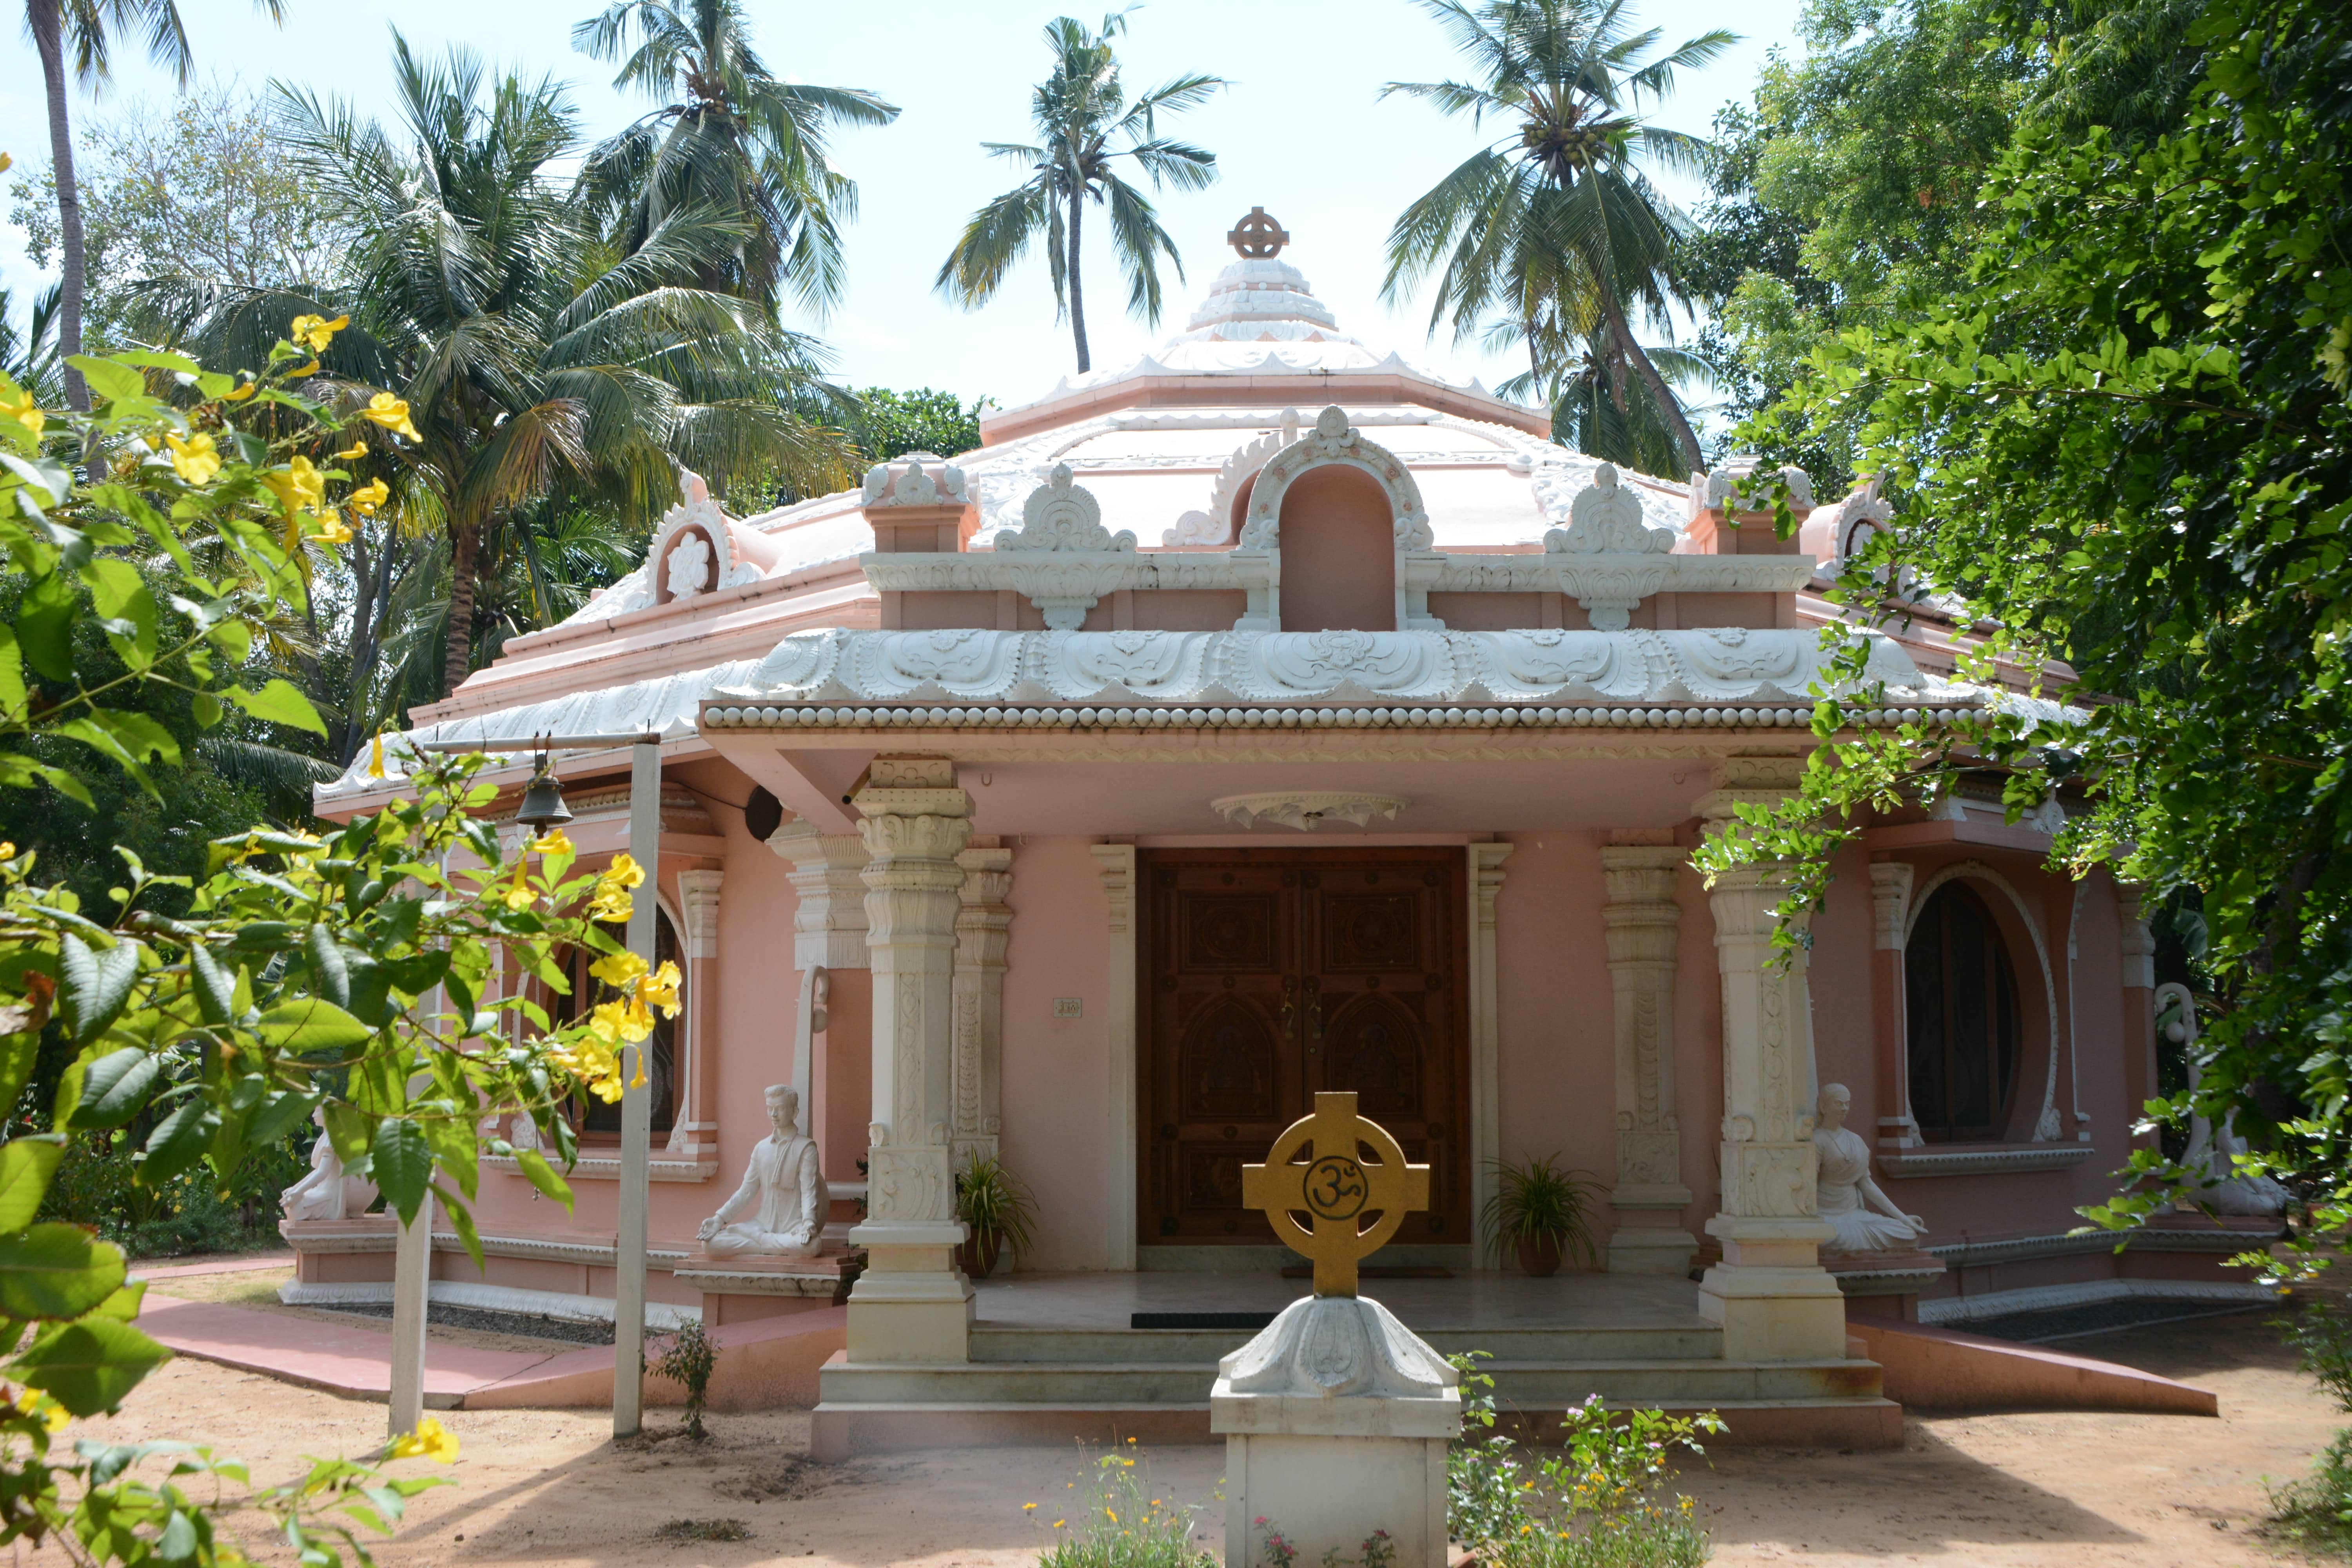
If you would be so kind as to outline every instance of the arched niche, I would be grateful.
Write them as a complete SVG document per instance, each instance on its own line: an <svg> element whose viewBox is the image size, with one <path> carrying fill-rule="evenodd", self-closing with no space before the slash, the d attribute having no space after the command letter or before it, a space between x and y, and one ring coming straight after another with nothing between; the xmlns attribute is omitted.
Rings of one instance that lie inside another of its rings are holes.
<svg viewBox="0 0 2352 1568"><path fill-rule="evenodd" d="M1906 955L1929 900L1948 884L1963 879L1970 883L2008 951L2018 988L2017 1003L2021 1031L2018 1057L2019 1084L2003 1127L1996 1133L1996 1141L2011 1142L2052 1142L2063 1136L2055 1106L2060 1064L2056 977L2042 923L2020 889L1998 870L1978 860L1948 864L1921 883L1911 900L1906 923Z"/></svg>
<svg viewBox="0 0 2352 1568"><path fill-rule="evenodd" d="M1353 466L1328 462L1307 469L1285 489L1279 517L1282 562L1279 605L1281 631L1289 632L1339 630L1390 631L1397 629L1397 553L1392 542L1392 516L1388 495L1371 477Z"/></svg>

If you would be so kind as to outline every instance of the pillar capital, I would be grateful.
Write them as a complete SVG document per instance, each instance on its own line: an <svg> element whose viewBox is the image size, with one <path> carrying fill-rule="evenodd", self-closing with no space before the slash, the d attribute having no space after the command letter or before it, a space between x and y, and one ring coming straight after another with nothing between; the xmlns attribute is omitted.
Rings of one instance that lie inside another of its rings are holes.
<svg viewBox="0 0 2352 1568"><path fill-rule="evenodd" d="M1901 951L1906 944L1908 917L1915 880L1915 868L1907 862L1874 861L1869 866L1874 910L1874 946L1881 951Z"/></svg>
<svg viewBox="0 0 2352 1568"><path fill-rule="evenodd" d="M793 868L787 877L795 895L793 965L798 970L868 968L866 941L865 886L860 875L869 858L859 833L827 835L803 819L783 825L767 841L769 847Z"/></svg>

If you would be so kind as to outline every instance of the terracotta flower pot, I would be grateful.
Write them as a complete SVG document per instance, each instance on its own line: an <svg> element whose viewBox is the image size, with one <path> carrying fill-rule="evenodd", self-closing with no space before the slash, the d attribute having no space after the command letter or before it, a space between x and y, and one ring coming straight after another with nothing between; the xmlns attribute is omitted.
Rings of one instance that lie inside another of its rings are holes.
<svg viewBox="0 0 2352 1568"><path fill-rule="evenodd" d="M959 1265L969 1279L978 1279L988 1278L995 1268L1003 1245L1002 1234L991 1233L984 1235L972 1235L958 1246Z"/></svg>
<svg viewBox="0 0 2352 1568"><path fill-rule="evenodd" d="M1517 1243L1517 1258L1522 1271L1530 1277L1549 1278L1557 1272L1562 1260L1562 1249L1559 1237L1547 1233L1539 1236L1520 1237Z"/></svg>

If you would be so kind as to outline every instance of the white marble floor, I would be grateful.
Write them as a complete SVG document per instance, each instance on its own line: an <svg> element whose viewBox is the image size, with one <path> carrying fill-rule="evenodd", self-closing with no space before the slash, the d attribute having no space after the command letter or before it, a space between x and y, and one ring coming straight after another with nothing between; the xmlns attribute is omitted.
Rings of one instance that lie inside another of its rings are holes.
<svg viewBox="0 0 2352 1568"><path fill-rule="evenodd" d="M1367 1279L1361 1289L1416 1331L1513 1328L1700 1327L1695 1282L1668 1277L1567 1271L1549 1279L1481 1270L1447 1279ZM1138 1273L1012 1274L977 1283L976 1316L982 1326L1084 1330L1125 1329L1135 1312L1276 1311L1309 1291L1308 1282L1271 1273Z"/></svg>

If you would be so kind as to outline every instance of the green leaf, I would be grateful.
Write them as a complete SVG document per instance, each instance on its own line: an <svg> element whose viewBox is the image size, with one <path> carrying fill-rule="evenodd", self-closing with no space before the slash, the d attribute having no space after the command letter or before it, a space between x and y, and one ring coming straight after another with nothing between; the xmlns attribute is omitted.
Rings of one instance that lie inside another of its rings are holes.
<svg viewBox="0 0 2352 1568"><path fill-rule="evenodd" d="M19 1235L0 1237L0 1312L13 1318L71 1319L95 1309L124 1283L124 1257L117 1247L99 1240L79 1226L51 1222L36 1225Z"/></svg>
<svg viewBox="0 0 2352 1568"><path fill-rule="evenodd" d="M449 1219L477 1271L484 1268L481 1244L473 1217L465 1203L458 1201L437 1183L434 1188L442 1199L443 1211Z"/></svg>
<svg viewBox="0 0 2352 1568"><path fill-rule="evenodd" d="M121 939L110 948L95 952L79 936L68 931L61 939L59 998L76 1045L86 1044L104 1031L122 1011L138 972L140 947L129 939Z"/></svg>
<svg viewBox="0 0 2352 1568"><path fill-rule="evenodd" d="M422 1128L412 1118L386 1117L378 1124L371 1149L371 1176L404 1225L415 1220L431 1177L433 1160Z"/></svg>
<svg viewBox="0 0 2352 1568"><path fill-rule="evenodd" d="M250 1142L257 1148L274 1144L301 1122L310 1119L324 1100L324 1093L306 1095L290 1092L279 1092L268 1100L255 1116L247 1134Z"/></svg>
<svg viewBox="0 0 2352 1568"><path fill-rule="evenodd" d="M374 1119L341 1101L330 1100L324 1106L326 1131L335 1153L347 1168L360 1163L368 1159L375 1129Z"/></svg>
<svg viewBox="0 0 2352 1568"><path fill-rule="evenodd" d="M170 1352L131 1324L110 1317L92 1316L65 1325L38 1339L5 1370L18 1381L47 1393L75 1416L87 1418L113 1408L155 1367L170 1357Z"/></svg>
<svg viewBox="0 0 2352 1568"><path fill-rule="evenodd" d="M221 1116L203 1099L193 1099L182 1104L155 1127L145 1145L143 1156L135 1168L134 1180L142 1186L158 1187L194 1164L211 1145L221 1126Z"/></svg>
<svg viewBox="0 0 2352 1568"><path fill-rule="evenodd" d="M222 688L219 694L257 719L326 735L326 727L308 698L283 678L274 678L257 691L236 684Z"/></svg>
<svg viewBox="0 0 2352 1568"><path fill-rule="evenodd" d="M57 1135L19 1136L0 1146L0 1234L22 1230L32 1223L65 1150L64 1140Z"/></svg>
<svg viewBox="0 0 2352 1568"><path fill-rule="evenodd" d="M84 1065L78 1102L68 1115L66 1125L75 1131L119 1127L130 1121L146 1104L161 1070L161 1059L144 1049L133 1047L118 1049Z"/></svg>
<svg viewBox="0 0 2352 1568"><path fill-rule="evenodd" d="M227 1024L234 1016L235 985L233 979L203 945L199 943L189 949L193 986L202 1016L206 1023L217 1026Z"/></svg>
<svg viewBox="0 0 2352 1568"><path fill-rule="evenodd" d="M36 577L24 595L14 626L26 658L38 675L55 681L71 681L74 671L72 625L81 607L68 579L56 571Z"/></svg>
<svg viewBox="0 0 2352 1568"><path fill-rule="evenodd" d="M285 1051L299 1053L343 1049L369 1039L374 1032L349 1013L321 997L307 997L282 1003L262 1014L258 1029L268 1043Z"/></svg>
<svg viewBox="0 0 2352 1568"><path fill-rule="evenodd" d="M0 720L21 721L28 714L27 691L25 681L22 655L14 626L0 622Z"/></svg>
<svg viewBox="0 0 2352 1568"><path fill-rule="evenodd" d="M348 1007L351 998L351 983L345 958L329 928L323 923L313 923L307 933L306 948L312 973L318 982L318 989L327 999L340 1007Z"/></svg>
<svg viewBox="0 0 2352 1568"><path fill-rule="evenodd" d="M71 490L71 472L64 464L45 457L26 458L0 450L0 463L28 485L41 491L45 497L44 507L53 507L68 497Z"/></svg>
<svg viewBox="0 0 2352 1568"><path fill-rule="evenodd" d="M540 1192L560 1203L568 1210L572 1207L573 1198L568 1185L537 1149L516 1148L513 1156L519 1168Z"/></svg>
<svg viewBox="0 0 2352 1568"><path fill-rule="evenodd" d="M133 1279L128 1281L92 1310L93 1314L131 1322L138 1316L149 1281L142 1279Z"/></svg>
<svg viewBox="0 0 2352 1568"><path fill-rule="evenodd" d="M81 372L91 391L107 402L145 395L144 378L135 369L110 359L84 354L68 356L68 363Z"/></svg>

